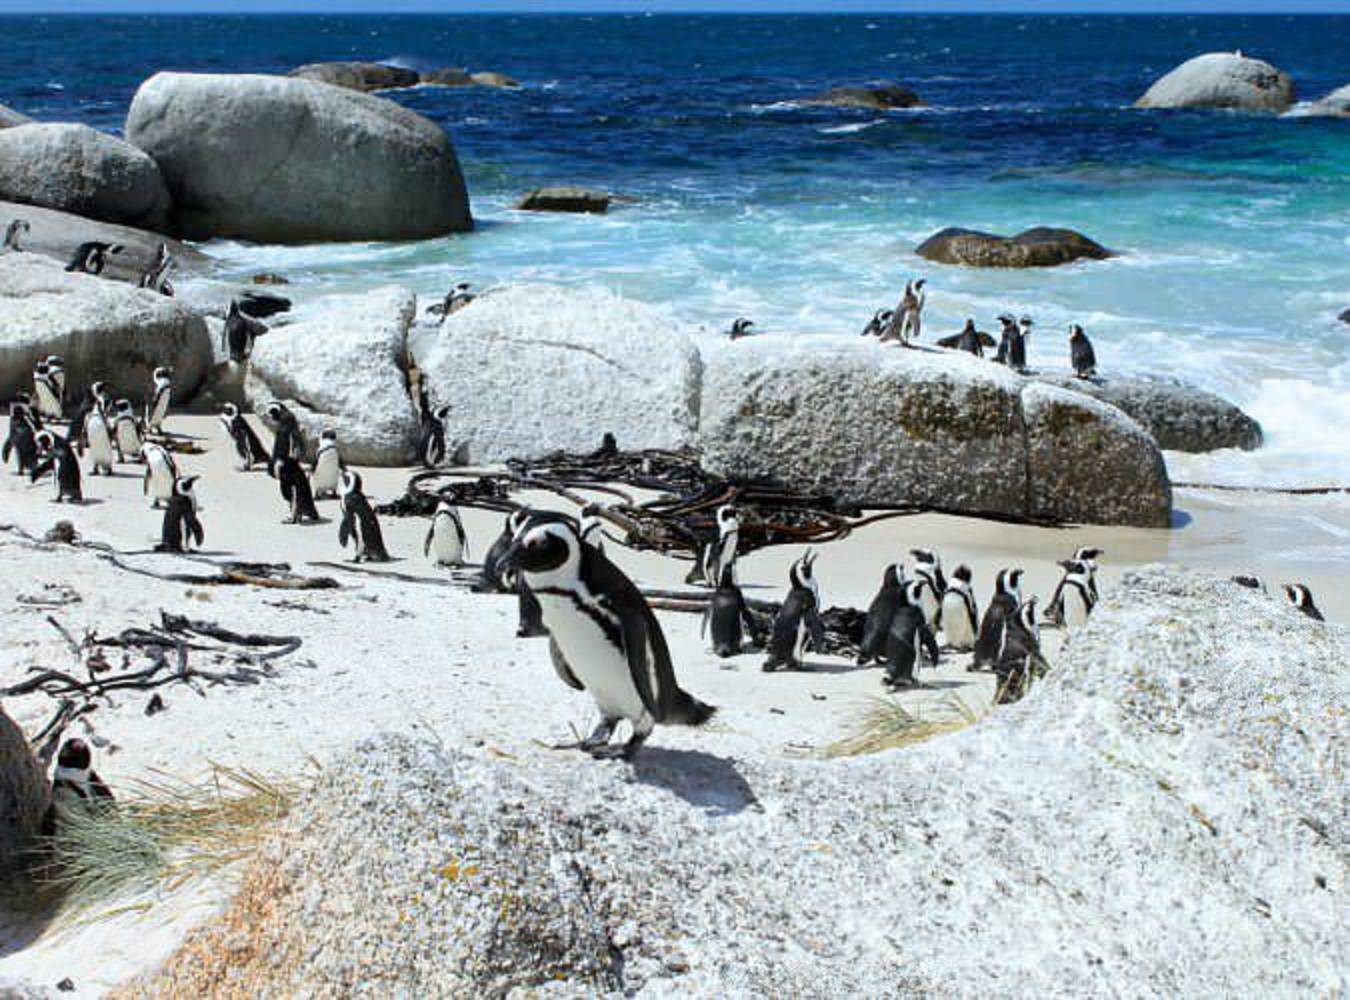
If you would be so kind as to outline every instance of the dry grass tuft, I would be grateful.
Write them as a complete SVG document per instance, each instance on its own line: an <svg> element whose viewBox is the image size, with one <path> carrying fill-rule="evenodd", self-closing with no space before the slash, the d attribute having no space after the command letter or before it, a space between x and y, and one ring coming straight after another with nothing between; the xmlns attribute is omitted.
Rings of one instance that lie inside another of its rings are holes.
<svg viewBox="0 0 1350 1000"><path fill-rule="evenodd" d="M949 694L938 702L907 708L897 698L879 697L869 699L857 714L852 733L829 745L824 751L827 757L860 756L913 745L949 733L961 730L980 720L984 715L954 694Z"/></svg>

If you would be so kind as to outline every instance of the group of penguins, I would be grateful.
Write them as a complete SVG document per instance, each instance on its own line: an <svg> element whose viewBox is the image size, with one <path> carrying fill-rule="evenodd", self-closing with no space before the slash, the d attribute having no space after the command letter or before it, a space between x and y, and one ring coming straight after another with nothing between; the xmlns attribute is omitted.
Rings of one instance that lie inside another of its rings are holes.
<svg viewBox="0 0 1350 1000"><path fill-rule="evenodd" d="M955 334L940 338L936 342L939 347L967 352L983 359L986 349L994 350L993 360L1020 374L1030 374L1026 352L1034 323L1030 316L1014 317L1010 313L998 316L1001 332L999 338L976 328L975 319L968 318L962 330ZM875 312L862 331L863 336L874 336L885 342L895 342L907 347L913 346L921 335L923 310L926 304L925 279L919 278L907 282L899 302L894 309L882 309ZM1085 380L1097 378L1097 363L1094 348L1082 326L1073 322L1069 327L1068 341L1072 370L1077 377ZM726 335L733 340L753 335L754 321L744 317L735 319Z"/></svg>
<svg viewBox="0 0 1350 1000"><path fill-rule="evenodd" d="M65 268L66 272L76 272L100 276L107 265L107 257L123 253L124 245L103 241L84 241L76 247ZM168 276L175 263L167 243L161 242L155 255L141 272L137 282L139 287L148 289L170 297L175 293ZM19 217L10 221L0 239L0 253L22 252L22 239L31 231L30 222Z"/></svg>

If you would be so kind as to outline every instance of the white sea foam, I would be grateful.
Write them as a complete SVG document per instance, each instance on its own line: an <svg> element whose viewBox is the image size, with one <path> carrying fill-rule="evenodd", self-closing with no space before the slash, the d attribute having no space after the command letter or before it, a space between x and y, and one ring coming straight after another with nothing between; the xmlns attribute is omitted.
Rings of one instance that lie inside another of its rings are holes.
<svg viewBox="0 0 1350 1000"><path fill-rule="evenodd" d="M860 132L871 128L884 122L882 119L872 120L872 121L849 123L841 125L821 128L817 130L820 134L851 134Z"/></svg>

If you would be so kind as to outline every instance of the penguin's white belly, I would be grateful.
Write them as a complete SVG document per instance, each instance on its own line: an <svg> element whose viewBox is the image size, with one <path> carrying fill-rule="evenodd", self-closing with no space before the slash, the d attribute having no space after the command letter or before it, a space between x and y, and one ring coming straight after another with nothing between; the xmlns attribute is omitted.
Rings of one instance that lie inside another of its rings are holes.
<svg viewBox="0 0 1350 1000"><path fill-rule="evenodd" d="M1089 609L1080 590L1076 587L1065 586L1062 596L1062 605L1064 626L1072 628L1079 627L1086 623L1089 615Z"/></svg>
<svg viewBox="0 0 1350 1000"><path fill-rule="evenodd" d="M940 604L934 588L931 584L927 584L922 589L920 601L924 618L930 629L934 627L937 621Z"/></svg>
<svg viewBox="0 0 1350 1000"><path fill-rule="evenodd" d="M634 683L623 651L611 643L590 618L578 610L570 598L538 593L543 621L562 653L574 676L594 699L603 715L609 718L624 718L635 722L647 715L647 710Z"/></svg>
<svg viewBox="0 0 1350 1000"><path fill-rule="evenodd" d="M157 430L161 427L163 421L167 415L170 397L168 393L164 393L157 400L154 406L149 422L150 426Z"/></svg>
<svg viewBox="0 0 1350 1000"><path fill-rule="evenodd" d="M102 467L110 466L112 459L112 443L107 426L100 418L88 421L87 432L91 456L95 464Z"/></svg>
<svg viewBox="0 0 1350 1000"><path fill-rule="evenodd" d="M801 663L804 655L810 632L805 614L803 614L798 621L793 650L793 657L796 662Z"/></svg>
<svg viewBox="0 0 1350 1000"><path fill-rule="evenodd" d="M38 400L38 410L43 417L56 418L61 417L61 406L51 388L44 383L37 383L35 387Z"/></svg>
<svg viewBox="0 0 1350 1000"><path fill-rule="evenodd" d="M435 562L441 565L459 565L462 561L463 555L461 542L453 524L446 519L446 523L437 522L432 541L432 550Z"/></svg>
<svg viewBox="0 0 1350 1000"><path fill-rule="evenodd" d="M948 599L944 598L942 609L942 620L945 640L947 644L959 649L968 649L973 647L975 636L968 610L963 599L957 596Z"/></svg>
<svg viewBox="0 0 1350 1000"><path fill-rule="evenodd" d="M156 463L151 469L151 496L157 500L169 500L173 494L173 475L167 468Z"/></svg>
<svg viewBox="0 0 1350 1000"><path fill-rule="evenodd" d="M128 422L123 422L117 428L118 443L124 454L129 456L139 452L141 446L139 435L134 426Z"/></svg>
<svg viewBox="0 0 1350 1000"><path fill-rule="evenodd" d="M312 485L314 493L336 491L339 480L340 465L336 450L329 450L320 453L312 479Z"/></svg>

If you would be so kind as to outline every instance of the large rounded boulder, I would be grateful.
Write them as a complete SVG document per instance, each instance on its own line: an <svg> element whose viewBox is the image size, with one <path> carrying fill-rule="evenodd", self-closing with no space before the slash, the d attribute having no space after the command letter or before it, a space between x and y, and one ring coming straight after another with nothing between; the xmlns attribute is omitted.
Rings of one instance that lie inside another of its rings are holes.
<svg viewBox="0 0 1350 1000"><path fill-rule="evenodd" d="M438 125L396 104L374 96L295 77L159 73L141 85L132 102L125 129L129 140L155 158L173 195L178 227L186 238L231 237L269 242L423 239L473 228L468 196L451 140Z"/></svg>
<svg viewBox="0 0 1350 1000"><path fill-rule="evenodd" d="M1177 108L1228 109L1255 112L1282 113L1294 105L1296 91L1289 75L1264 61L1247 57L1238 52L1213 52L1192 58L1157 80L1135 104L1140 108Z"/></svg>
<svg viewBox="0 0 1350 1000"><path fill-rule="evenodd" d="M80 124L54 123L29 123L0 131L0 199L55 209L102 221L165 232L170 220L171 199L157 164L145 152L119 139Z"/></svg>
<svg viewBox="0 0 1350 1000"><path fill-rule="evenodd" d="M35 757L22 730L0 706L0 885L0 900L15 879L29 867L49 799L49 789L45 772ZM0 987L0 996L9 995Z"/></svg>
<svg viewBox="0 0 1350 1000"><path fill-rule="evenodd" d="M1112 252L1083 234L1071 229L1044 227L1036 227L1009 237L956 227L949 227L938 232L922 243L915 252L925 259L952 265L974 267L1025 268L1056 266L1082 259L1100 260L1112 257Z"/></svg>
<svg viewBox="0 0 1350 1000"><path fill-rule="evenodd" d="M379 63L348 61L308 64L292 70L289 75L361 92L411 87L419 84L419 73L413 70Z"/></svg>

